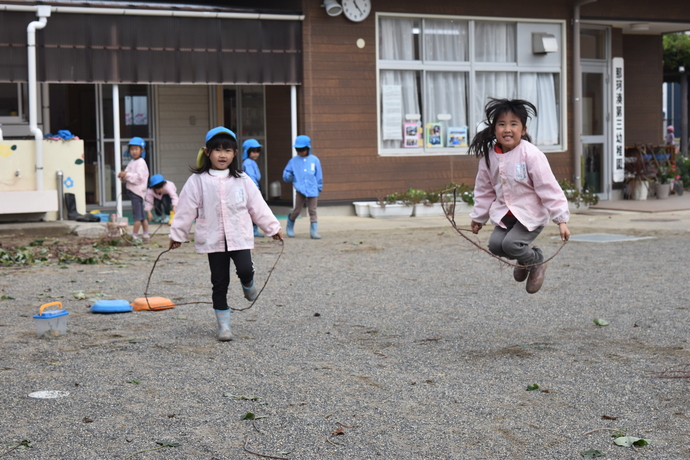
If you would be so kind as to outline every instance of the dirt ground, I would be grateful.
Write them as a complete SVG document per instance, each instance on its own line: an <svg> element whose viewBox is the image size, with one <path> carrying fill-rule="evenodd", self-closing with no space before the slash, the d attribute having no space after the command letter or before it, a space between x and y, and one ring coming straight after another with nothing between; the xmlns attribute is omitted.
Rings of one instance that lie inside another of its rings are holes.
<svg viewBox="0 0 690 460"><path fill-rule="evenodd" d="M0 269L0 457L11 459L249 459L262 457L296 459L579 459L586 450L600 450L613 459L677 459L690 457L687 397L689 379L663 378L653 373L690 365L688 318L690 310L686 278L689 237L656 233L652 239L614 243L569 243L550 264L542 291L529 296L508 270L461 239L449 228L433 227L340 232L326 231L318 242L303 234L285 242L284 251L261 297L250 310L232 313L234 342L218 343L211 305L186 303L210 300L210 274L205 256L195 254L191 244L163 255L151 279L150 295L163 296L181 304L170 310L106 315L93 314L88 307L97 299L133 299L142 297L153 262L164 248L166 236L156 235L154 245L110 248L108 264L50 263ZM37 339L33 318L41 304L59 300L68 311L67 334L54 339ZM257 283L262 286L282 247L258 238L254 256ZM650 441L647 447L621 447L613 444L614 429ZM560 247L553 225L536 241L548 256ZM228 301L235 308L248 307L234 273ZM70 393L57 399L36 399L27 395L44 389ZM27 242L3 238L3 248ZM81 255L93 254L91 243L83 242ZM605 319L609 326L595 326L593 319ZM485 244L491 230L484 230L479 238ZM75 239L61 239L67 250Z"/></svg>

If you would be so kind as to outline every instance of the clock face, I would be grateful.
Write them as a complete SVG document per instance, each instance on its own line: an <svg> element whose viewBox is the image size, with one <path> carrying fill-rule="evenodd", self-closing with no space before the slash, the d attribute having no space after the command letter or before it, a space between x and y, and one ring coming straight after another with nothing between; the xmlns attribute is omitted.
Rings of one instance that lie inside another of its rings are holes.
<svg viewBox="0 0 690 460"><path fill-rule="evenodd" d="M342 0L342 4L343 12L347 18L354 22L360 22L367 18L371 10L371 0Z"/></svg>

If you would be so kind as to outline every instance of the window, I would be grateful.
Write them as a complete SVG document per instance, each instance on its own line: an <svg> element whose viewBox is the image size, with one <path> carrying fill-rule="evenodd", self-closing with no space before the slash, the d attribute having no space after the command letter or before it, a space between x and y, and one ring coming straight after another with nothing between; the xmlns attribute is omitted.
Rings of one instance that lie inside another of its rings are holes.
<svg viewBox="0 0 690 460"><path fill-rule="evenodd" d="M447 17L400 17L378 13L379 151L382 155L464 154L471 139L484 119L484 107L490 98L523 98L535 104L539 116L529 122L528 131L534 143L544 150L562 150L564 143L563 108L561 102L564 98L561 75L564 71L564 25L562 21L540 22L523 22ZM532 52L532 33L554 35L558 42L559 51L550 53Z"/></svg>
<svg viewBox="0 0 690 460"><path fill-rule="evenodd" d="M0 123L18 123L27 121L27 112L25 108L27 100L26 85L19 83L0 83Z"/></svg>

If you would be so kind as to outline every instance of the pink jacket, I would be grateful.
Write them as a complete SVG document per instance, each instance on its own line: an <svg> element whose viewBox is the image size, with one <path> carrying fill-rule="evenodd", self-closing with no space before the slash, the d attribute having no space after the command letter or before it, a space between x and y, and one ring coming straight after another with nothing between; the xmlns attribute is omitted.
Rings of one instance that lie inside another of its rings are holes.
<svg viewBox="0 0 690 460"><path fill-rule="evenodd" d="M170 232L170 238L174 241L187 242L193 221L196 220L195 235L195 248L197 253L225 252L224 240L227 240L227 249L231 251L254 248L253 222L270 237L280 232L281 226L264 200L254 182L244 173L239 178L229 177L214 177L207 173L191 175L181 191L177 210Z"/></svg>
<svg viewBox="0 0 690 460"><path fill-rule="evenodd" d="M130 161L126 167L124 179L126 183L126 188L143 199L146 194L147 185L149 174L148 168L144 159L140 158L139 159Z"/></svg>
<svg viewBox="0 0 690 460"><path fill-rule="evenodd" d="M171 203L173 207L177 206L179 199L176 187L174 183L166 180L166 184L163 186L161 194L156 193L153 188L149 188L146 192L144 207L144 211L149 211L153 209L154 203L154 199L162 200L163 195L169 195L171 199Z"/></svg>
<svg viewBox="0 0 690 460"><path fill-rule="evenodd" d="M546 156L539 149L523 139L513 150L503 154L498 154L492 148L489 154L491 168L487 168L485 159L481 157L475 184L474 209L470 216L471 220L484 224L490 217L491 223L505 227L500 221L509 211L530 231L547 224L550 217L556 224L568 221L570 216L567 200L551 169Z"/></svg>

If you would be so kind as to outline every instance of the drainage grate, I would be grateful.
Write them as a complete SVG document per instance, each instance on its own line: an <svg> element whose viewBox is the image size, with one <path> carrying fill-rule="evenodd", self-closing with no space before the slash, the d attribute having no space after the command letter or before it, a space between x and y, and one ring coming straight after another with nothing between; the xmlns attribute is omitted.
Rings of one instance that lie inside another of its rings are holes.
<svg viewBox="0 0 690 460"><path fill-rule="evenodd" d="M649 239L653 239L655 237L641 237L624 235L612 234L596 233L594 234L584 234L571 236L569 241L582 242L590 242L605 243L612 242L633 241Z"/></svg>

